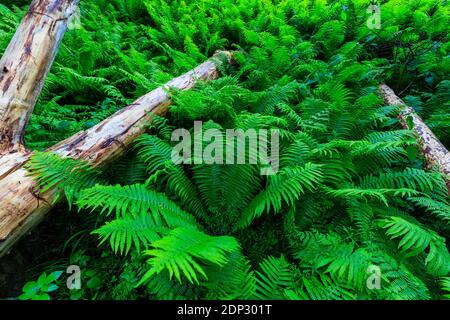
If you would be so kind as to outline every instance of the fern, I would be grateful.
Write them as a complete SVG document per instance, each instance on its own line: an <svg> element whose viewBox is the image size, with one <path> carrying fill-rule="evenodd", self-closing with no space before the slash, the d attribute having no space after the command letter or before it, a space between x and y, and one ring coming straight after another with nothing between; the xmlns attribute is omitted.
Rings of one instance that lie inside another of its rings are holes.
<svg viewBox="0 0 450 320"><path fill-rule="evenodd" d="M399 243L399 247L403 250L411 252L411 254L416 254L421 253L429 247L429 252L426 258L425 263L429 272L434 275L447 275L450 271L450 255L445 244L445 240L434 232L423 228L406 220L399 217L390 217L390 219L386 219L381 221L383 228L387 229L386 234L392 238L397 238L402 237Z"/></svg>
<svg viewBox="0 0 450 320"><path fill-rule="evenodd" d="M261 272L256 272L257 277L257 281L255 297L259 299L284 299L286 290L294 287L294 280L292 268L285 258L283 256L279 258L270 257L260 263Z"/></svg>
<svg viewBox="0 0 450 320"><path fill-rule="evenodd" d="M441 219L446 220L450 220L450 207L448 204L425 197L411 197L410 200L415 204L420 207L424 208L429 212Z"/></svg>
<svg viewBox="0 0 450 320"><path fill-rule="evenodd" d="M111 246L115 253L119 252L123 254L128 254L133 244L139 253L142 246L147 248L149 244L160 239L163 235L167 235L170 229L159 222L155 222L153 217L149 214L139 214L135 215L127 215L106 223L106 224L95 230L91 233L98 235L101 240L100 245L106 241L109 240Z"/></svg>
<svg viewBox="0 0 450 320"><path fill-rule="evenodd" d="M173 164L171 159L172 149L168 144L158 138L147 135L143 135L137 142L136 147L139 148L139 155L147 165L150 174L163 171L166 175L168 180L168 185L171 191L177 195L183 202L183 204L190 208L199 217L205 218L205 210L195 191L194 187L181 168Z"/></svg>
<svg viewBox="0 0 450 320"><path fill-rule="evenodd" d="M205 273L209 275L209 280L204 285L208 290L206 298L211 299L231 300L234 299L250 299L254 297L256 286L256 279L254 271L245 257L239 252L233 252L228 257L228 262L222 266L211 265L206 267Z"/></svg>
<svg viewBox="0 0 450 320"><path fill-rule="evenodd" d="M321 178L321 174L320 167L311 163L307 163L304 167L291 167L283 170L271 178L266 189L261 192L250 202L248 206L243 212L235 228L240 229L247 226L256 218L262 215L264 211L270 211L272 208L275 213L280 211L284 202L288 205L293 205L295 201L304 193L308 190L312 191Z"/></svg>
<svg viewBox="0 0 450 320"><path fill-rule="evenodd" d="M102 208L101 212L109 216L114 210L117 218L127 216L127 214L140 215L151 213L155 222L163 220L171 227L175 226L195 224L195 221L193 217L179 208L176 204L171 201L163 194L147 189L144 185L118 186L97 186L83 190L82 195L76 204L81 208L94 210L98 208Z"/></svg>
<svg viewBox="0 0 450 320"><path fill-rule="evenodd" d="M40 188L40 192L44 193L52 189L60 190L64 192L70 206L79 195L81 190L94 185L101 181L100 173L87 162L76 160L69 158L62 158L56 154L52 153L36 152L25 166L31 175L37 178ZM55 202L59 199L56 196Z"/></svg>
<svg viewBox="0 0 450 320"><path fill-rule="evenodd" d="M199 263L201 261L221 266L227 262L227 258L226 254L238 250L239 245L235 239L231 237L211 237L192 227L186 227L182 228L177 228L170 232L169 235L151 244L155 248L144 252L148 255L152 256L148 261L150 269L142 278L141 283L149 279L152 275L160 273L162 270L167 269L171 279L173 275L177 280L181 282L181 275L185 276L189 282L199 283L199 275L207 279L205 271Z"/></svg>
<svg viewBox="0 0 450 320"><path fill-rule="evenodd" d="M419 113L445 146L449 147L448 6L431 0L403 2L388 0L381 3L383 29L367 29L367 4L363 1L305 1L211 0L191 1L81 0L81 29L68 30L29 123L25 139L28 148L43 150L78 132L86 130L148 92L201 63L217 50L235 50L235 63L221 66L219 79L205 83L197 81L191 91L170 90L171 104L167 117L152 117L147 133L138 139L133 149L101 173L87 163L38 152L27 165L42 192L65 193L69 201L80 209L69 230L73 234L68 241L62 231L55 232L56 242L66 243L62 259L48 261L46 265L77 263L90 269L108 285L70 293L56 292L60 298L139 299L443 299L447 285L449 259L447 250L449 199L444 176L425 165L412 131L401 129L397 116L401 106L385 106L377 91L378 83L385 82ZM230 129L278 129L280 134L280 170L275 176L260 176L261 165L174 164L171 158L173 129L192 129L193 120L202 120L207 128ZM4 51L29 3L0 4L0 51ZM365 284L369 265L381 267L381 289L371 291ZM112 248L94 246L90 232ZM55 230L67 230L56 223Z"/></svg>

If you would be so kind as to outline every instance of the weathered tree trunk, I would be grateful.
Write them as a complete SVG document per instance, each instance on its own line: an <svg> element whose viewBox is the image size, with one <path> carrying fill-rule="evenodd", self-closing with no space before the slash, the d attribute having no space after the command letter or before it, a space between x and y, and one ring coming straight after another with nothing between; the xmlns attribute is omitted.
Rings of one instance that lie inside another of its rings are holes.
<svg viewBox="0 0 450 320"><path fill-rule="evenodd" d="M0 155L23 151L23 139L24 131L52 64L64 34L67 28L67 22L77 7L79 0L34 0L6 50L3 57L0 61ZM0 166L4 165L0 160Z"/></svg>
<svg viewBox="0 0 450 320"><path fill-rule="evenodd" d="M436 167L447 176L447 185L450 195L450 153L418 115L414 111L411 107L407 106L394 92L391 88L382 83L379 87L380 92L386 104L393 105L399 105L404 106L399 115L399 119L402 125L405 129L411 129L415 131L419 139L423 155L426 157L429 167ZM413 128L408 127L413 123Z"/></svg>
<svg viewBox="0 0 450 320"><path fill-rule="evenodd" d="M163 115L171 101L166 89L173 88L184 90L192 88L197 80L205 81L217 78L219 74L218 67L223 61L230 62L232 57L229 52L218 52L214 58L200 65L193 70L169 82L163 87L158 88L137 100L132 104L90 129L79 133L72 137L57 144L48 150L60 155L85 160L96 166L100 166L121 155L134 139L144 132L144 127L151 119L152 114ZM43 194L39 194L38 186L32 177L28 176L23 166L31 155L22 153L14 157L9 157L0 168L0 257L6 253L15 242L39 223L52 206L57 195L55 189Z"/></svg>

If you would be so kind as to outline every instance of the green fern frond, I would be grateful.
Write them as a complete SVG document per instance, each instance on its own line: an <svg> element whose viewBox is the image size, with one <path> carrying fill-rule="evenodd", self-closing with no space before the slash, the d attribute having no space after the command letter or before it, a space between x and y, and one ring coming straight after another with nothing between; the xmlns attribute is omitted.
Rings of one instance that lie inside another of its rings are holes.
<svg viewBox="0 0 450 320"><path fill-rule="evenodd" d="M81 190L92 186L102 181L99 171L95 169L87 162L70 158L63 158L54 153L40 152L36 152L25 166L30 175L34 176L41 188L40 192L44 193L52 189L60 190L64 192L70 206L79 195ZM59 200L56 197L55 201Z"/></svg>
<svg viewBox="0 0 450 320"><path fill-rule="evenodd" d="M211 265L205 266L205 273L209 275L209 280L204 285L209 291L205 299L237 300L235 299L252 299L254 296L256 288L256 278L252 267L247 259L239 252L233 252L229 255L227 264L221 266Z"/></svg>
<svg viewBox="0 0 450 320"><path fill-rule="evenodd" d="M441 285L442 289L447 293L444 295L443 295L446 299L450 299L450 277L447 277L441 280Z"/></svg>
<svg viewBox="0 0 450 320"><path fill-rule="evenodd" d="M148 170L151 175L159 172L163 174L167 179L169 189L181 199L182 203L196 214L196 216L204 219L206 216L206 211L200 199L192 182L185 173L182 166L176 165L173 162L171 157L172 153L172 149L170 145L157 137L149 135L142 135L138 140L136 146L138 150L138 154L148 166Z"/></svg>
<svg viewBox="0 0 450 320"><path fill-rule="evenodd" d="M77 202L79 208L92 210L101 209L100 213L108 216L115 211L116 217L125 217L130 214L133 215L142 215L147 214L151 215L156 223L163 221L170 227L195 225L195 219L189 214L180 209L175 203L168 199L166 195L152 190L147 189L144 185L138 185L122 186L118 185L114 186L103 186L99 185L83 190L80 198Z"/></svg>
<svg viewBox="0 0 450 320"><path fill-rule="evenodd" d="M285 168L270 178L267 188L260 193L250 202L248 206L243 212L234 229L241 229L251 224L252 221L262 215L264 211L269 212L273 209L274 213L278 213L282 208L283 202L289 206L293 205L296 200L308 190L313 191L322 179L322 173L319 165L311 163L306 163L304 167L289 167Z"/></svg>
<svg viewBox="0 0 450 320"><path fill-rule="evenodd" d="M174 228L166 237L152 243L154 249L144 252L148 255L153 256L147 261L151 267L149 271L145 274L140 283L144 282L151 278L153 275L158 274L164 270L168 270L171 279L174 276L180 283L182 274L190 283L199 283L199 277L209 279L200 263L208 263L223 266L228 262L227 254L239 250L239 244L234 238L225 236L214 237L207 235L193 227Z"/></svg>
<svg viewBox="0 0 450 320"><path fill-rule="evenodd" d="M145 213L140 214L123 216L109 222L92 232L92 234L98 235L101 240L100 244L101 244L109 240L111 247L115 253L127 254L133 245L139 253L142 247L148 248L151 243L156 241L169 233L170 229L169 229L159 222L155 221L151 214Z"/></svg>
<svg viewBox="0 0 450 320"><path fill-rule="evenodd" d="M342 83L336 82L329 82L319 86L319 87L316 91L317 96L324 100L329 101L335 104L339 111L350 105L350 101L353 95L350 89L346 88Z"/></svg>
<svg viewBox="0 0 450 320"><path fill-rule="evenodd" d="M325 275L320 275L318 276L312 276L308 277L306 276L302 278L302 291L300 291L300 296L302 299L321 300L354 300L356 296L349 287L339 284L335 283L329 276Z"/></svg>
<svg viewBox="0 0 450 320"><path fill-rule="evenodd" d="M272 299L276 300L285 298L285 291L294 287L294 280L292 267L283 255L279 258L269 257L260 263L261 272L257 271L256 273L257 279L255 297L258 299Z"/></svg>

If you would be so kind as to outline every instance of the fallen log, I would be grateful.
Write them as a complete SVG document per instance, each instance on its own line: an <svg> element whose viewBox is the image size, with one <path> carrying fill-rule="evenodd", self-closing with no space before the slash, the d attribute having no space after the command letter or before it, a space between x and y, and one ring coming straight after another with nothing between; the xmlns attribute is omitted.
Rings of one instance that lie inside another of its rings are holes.
<svg viewBox="0 0 450 320"><path fill-rule="evenodd" d="M450 153L442 143L437 138L431 130L415 112L412 108L406 105L394 92L390 87L385 84L381 84L378 89L386 104L391 105L399 105L403 107L398 117L402 126L406 129L413 130L418 137L422 152L427 160L427 165L430 167L437 167L438 170L446 175L446 183L450 193Z"/></svg>
<svg viewBox="0 0 450 320"><path fill-rule="evenodd" d="M33 0L28 10L0 61L0 156L18 151L24 151L23 144L23 136L27 124L53 62L67 27L68 21L77 7L79 0Z"/></svg>
<svg viewBox="0 0 450 320"><path fill-rule="evenodd" d="M205 62L194 69L145 95L130 105L88 130L79 133L70 138L59 143L48 150L63 156L88 161L94 166L101 166L121 155L134 139L144 132L146 124L151 120L152 115L163 115L167 110L171 102L168 89L173 88L180 90L187 90L193 87L197 80L205 81L214 79L219 76L219 65L223 63L230 63L233 55L228 52L217 52L213 58ZM39 189L33 178L29 176L23 166L31 156L30 152L18 153L14 157L9 156L7 161L3 161L3 167L0 171L0 257L7 253L10 248L24 235L40 222L52 207L57 196L56 190L51 190L43 194L39 194Z"/></svg>

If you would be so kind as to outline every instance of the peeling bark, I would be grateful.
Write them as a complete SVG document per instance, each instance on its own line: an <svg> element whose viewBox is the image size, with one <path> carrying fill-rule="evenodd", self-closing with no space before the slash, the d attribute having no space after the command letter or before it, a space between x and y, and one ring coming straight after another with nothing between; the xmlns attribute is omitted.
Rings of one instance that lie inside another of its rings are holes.
<svg viewBox="0 0 450 320"><path fill-rule="evenodd" d="M219 68L220 63L231 63L232 57L230 52L219 52L212 58L191 71L169 82L164 86L156 89L137 100L132 104L90 129L79 133L68 139L59 143L48 150L56 153L64 157L70 157L87 161L97 167L105 165L122 154L132 141L144 132L145 126L151 119L152 115L162 115L167 111L171 101L167 91L170 87L185 90L192 88L197 80L209 81L219 76ZM4 255L22 236L28 232L42 220L51 208L58 195L56 190L51 190L43 194L39 194L39 189L33 178L29 176L23 166L32 154L18 151L0 158L0 257Z"/></svg>
<svg viewBox="0 0 450 320"><path fill-rule="evenodd" d="M426 157L429 167L437 167L439 171L445 174L447 179L446 183L450 193L450 153L418 115L414 111L411 107L407 106L394 92L391 88L384 84L379 85L380 93L386 104L404 106L398 117L401 123L404 128L413 130L417 135L420 142L422 153ZM413 124L413 128L409 128L409 124Z"/></svg>
<svg viewBox="0 0 450 320"><path fill-rule="evenodd" d="M67 22L77 7L79 0L34 0L18 28L14 36L0 61L0 155L18 151L24 151L23 142L24 131L57 52L64 34L67 28Z"/></svg>

